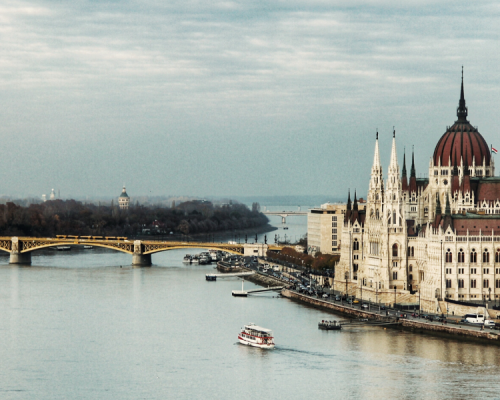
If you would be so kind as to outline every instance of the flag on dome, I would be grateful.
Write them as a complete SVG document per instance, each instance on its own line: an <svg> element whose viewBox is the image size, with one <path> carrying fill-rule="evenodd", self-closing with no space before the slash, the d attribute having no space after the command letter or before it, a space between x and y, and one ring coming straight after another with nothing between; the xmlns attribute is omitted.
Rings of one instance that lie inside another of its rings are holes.
<svg viewBox="0 0 500 400"><path fill-rule="evenodd" d="M499 153L498 152L497 149L495 149L491 144L491 152L495 154Z"/></svg>

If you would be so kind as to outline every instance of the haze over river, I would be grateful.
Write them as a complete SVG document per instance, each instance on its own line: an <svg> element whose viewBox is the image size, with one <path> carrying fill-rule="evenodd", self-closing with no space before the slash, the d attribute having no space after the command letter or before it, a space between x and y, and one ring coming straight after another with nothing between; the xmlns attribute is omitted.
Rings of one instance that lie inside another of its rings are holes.
<svg viewBox="0 0 500 400"><path fill-rule="evenodd" d="M270 294L234 299L230 290L241 288L240 280L232 279L205 282L205 273L213 271L213 266L183 265L182 258L187 251L174 251L154 254L152 268L132 268L130 255L100 249L74 250L70 252L47 251L34 253L31 267L10 266L6 255L0 258L0 399L261 399L265 398L300 399L355 398L388 399L499 398L500 347L452 340L376 327L356 328L350 331L319 331L317 327L318 320L341 318ZM250 322L273 329L277 346L271 352L237 344L237 334L242 325ZM306 232L304 223L292 231L299 235ZM256 287L245 281L245 288Z"/></svg>

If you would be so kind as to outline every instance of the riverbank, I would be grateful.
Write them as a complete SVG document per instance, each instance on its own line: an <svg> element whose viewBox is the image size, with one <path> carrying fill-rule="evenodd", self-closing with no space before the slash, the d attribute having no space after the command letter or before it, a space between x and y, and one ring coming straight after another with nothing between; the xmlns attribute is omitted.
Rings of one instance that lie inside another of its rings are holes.
<svg viewBox="0 0 500 400"><path fill-rule="evenodd" d="M495 331L487 330L479 330L476 328L460 325L459 326L447 324L434 323L404 318L399 318L398 325L394 325L394 329L401 329L410 331L416 333L428 334L453 338L457 340L466 340L486 342L491 344L500 345L500 334ZM360 310L350 307L309 296L287 289L283 289L281 295L292 300L300 303L304 303L323 310L348 316L352 318L382 319L386 316L372 312Z"/></svg>
<svg viewBox="0 0 500 400"><path fill-rule="evenodd" d="M226 242L230 240L234 240L241 243L245 243L245 235L247 235L247 242L252 244L255 240L255 234L259 235L278 230L278 228L268 224L257 227L234 230L199 233L186 235L177 233L169 235L138 235L133 237L129 237L129 239L140 240L150 240L173 241L184 241L188 242L192 241L207 242ZM268 243L272 242L268 237Z"/></svg>

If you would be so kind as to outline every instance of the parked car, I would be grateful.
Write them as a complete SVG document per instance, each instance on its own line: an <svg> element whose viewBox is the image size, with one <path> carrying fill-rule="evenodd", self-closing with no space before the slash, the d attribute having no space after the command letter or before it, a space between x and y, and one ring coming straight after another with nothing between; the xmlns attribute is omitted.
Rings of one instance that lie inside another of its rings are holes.
<svg viewBox="0 0 500 400"><path fill-rule="evenodd" d="M358 304L361 302L357 299L355 299L351 302L354 304Z"/></svg>
<svg viewBox="0 0 500 400"><path fill-rule="evenodd" d="M341 296L340 295L336 295L335 297L335 301L341 301Z"/></svg>
<svg viewBox="0 0 500 400"><path fill-rule="evenodd" d="M369 307L369 305L365 303L361 305L361 308L366 309L370 308Z"/></svg>
<svg viewBox="0 0 500 400"><path fill-rule="evenodd" d="M328 294L324 293L322 296L322 298L327 298L330 296Z"/></svg>
<svg viewBox="0 0 500 400"><path fill-rule="evenodd" d="M380 306L380 310L386 310L387 309L386 306L382 305Z"/></svg>
<svg viewBox="0 0 500 400"><path fill-rule="evenodd" d="M484 326L488 328L493 329L495 326L495 322L491 320L485 320L484 322Z"/></svg>

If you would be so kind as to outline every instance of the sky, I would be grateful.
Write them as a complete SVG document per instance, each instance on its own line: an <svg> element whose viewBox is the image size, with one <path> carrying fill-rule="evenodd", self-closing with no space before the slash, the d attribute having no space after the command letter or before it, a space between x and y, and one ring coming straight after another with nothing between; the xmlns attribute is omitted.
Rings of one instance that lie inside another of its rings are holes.
<svg viewBox="0 0 500 400"><path fill-rule="evenodd" d="M469 119L489 143L500 146L498 133L500 96L500 3L493 1L343 1L185 0L95 1L3 0L0 4L0 132L2 143L0 195L37 197L55 188L62 198L119 195L124 183L130 196L232 196L309 195L345 196L349 188L366 195L377 129L385 174L388 163L394 126L401 168L404 148L408 157L414 144L417 176L426 176L435 145L448 126L456 120L462 65Z"/></svg>

